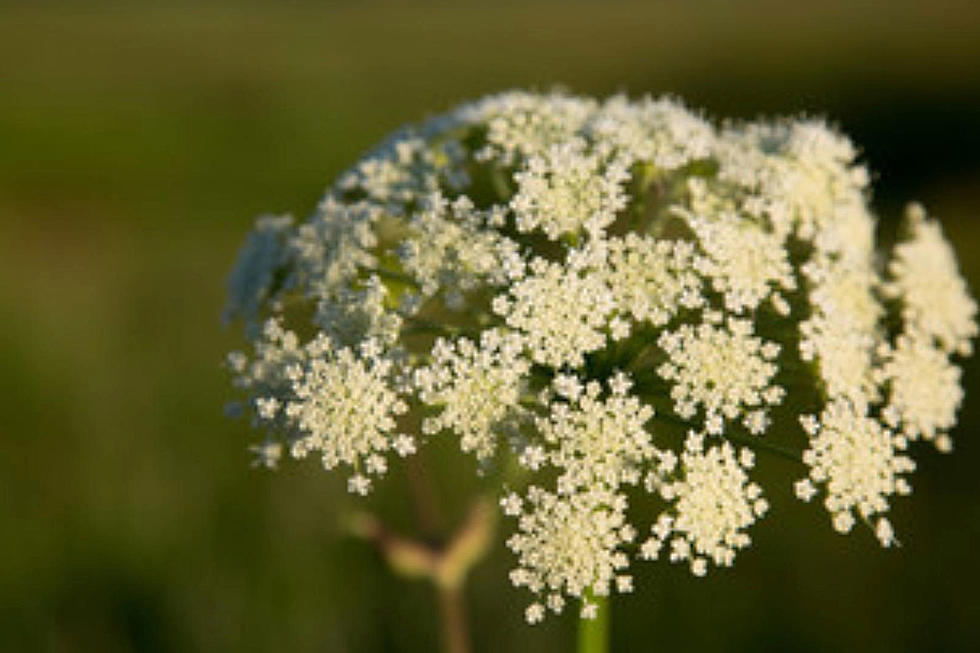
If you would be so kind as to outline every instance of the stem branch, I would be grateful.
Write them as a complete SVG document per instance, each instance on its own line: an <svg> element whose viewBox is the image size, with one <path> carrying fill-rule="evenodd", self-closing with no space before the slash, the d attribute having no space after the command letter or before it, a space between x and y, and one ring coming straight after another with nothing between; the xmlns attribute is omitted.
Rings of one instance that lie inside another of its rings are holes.
<svg viewBox="0 0 980 653"><path fill-rule="evenodd" d="M768 442L757 436L751 437L745 437L737 434L725 433L724 438L734 443L739 444L756 451L761 451L773 454L798 464L803 464L802 458L799 453L789 450Z"/></svg>
<svg viewBox="0 0 980 653"><path fill-rule="evenodd" d="M607 597L594 595L589 591L583 597L583 602L587 601L596 605L598 609L596 616L592 619L583 618L579 620L577 648L577 653L607 653L609 649L610 615L610 603Z"/></svg>
<svg viewBox="0 0 980 653"><path fill-rule="evenodd" d="M354 515L350 524L350 533L374 544L385 558L390 568L399 575L409 578L424 578L433 583L438 594L445 649L446 653L470 653L462 590L468 572L488 551L493 534L496 514L493 502L483 497L473 504L466 520L449 541L440 547L391 533L374 515L363 513Z"/></svg>

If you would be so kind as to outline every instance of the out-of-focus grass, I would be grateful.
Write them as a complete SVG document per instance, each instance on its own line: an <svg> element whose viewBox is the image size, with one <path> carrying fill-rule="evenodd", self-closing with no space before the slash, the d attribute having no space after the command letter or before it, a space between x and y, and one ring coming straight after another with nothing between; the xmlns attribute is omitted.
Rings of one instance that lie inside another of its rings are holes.
<svg viewBox="0 0 980 653"><path fill-rule="evenodd" d="M921 198L943 219L974 289L980 287L976 214L980 204L980 10L975 3L643 3L625 2L245 4L4 5L0 14L0 533L0 650L430 650L437 634L428 587L391 579L368 548L337 536L345 498L339 480L305 463L272 475L248 469L246 426L220 417L228 389L219 359L240 337L217 326L225 273L253 216L264 211L307 213L332 177L392 128L480 94L517 86L547 88L558 82L582 93L673 91L718 116L819 111L838 121L856 139L879 178L875 201L888 219L904 199ZM708 650L977 650L980 604L973 594L980 576L971 548L980 535L978 408L967 400L954 456L941 457L922 448L915 495L895 508L904 548L880 553L865 535L837 538L817 509L802 510L780 495L737 568L700 582L662 564L642 572L638 595L615 602L614 629L618 648ZM468 593L478 650L553 650L570 642L568 619L530 630L520 623L524 596L506 586L507 553L499 545ZM395 478L373 501L409 515ZM455 483L474 485L467 460L439 479L444 496ZM969 396L980 396L976 364L965 371ZM446 468L452 452L439 450L429 463ZM451 516L462 506L446 499Z"/></svg>

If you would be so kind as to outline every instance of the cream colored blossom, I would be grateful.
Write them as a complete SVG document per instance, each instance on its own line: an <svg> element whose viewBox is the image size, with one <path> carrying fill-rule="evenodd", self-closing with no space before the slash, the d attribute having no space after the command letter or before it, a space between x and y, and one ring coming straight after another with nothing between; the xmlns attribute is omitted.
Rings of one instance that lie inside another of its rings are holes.
<svg viewBox="0 0 980 653"><path fill-rule="evenodd" d="M474 153L476 160L495 159L505 165L512 165L523 157L541 153L552 145L567 141L581 129L597 107L595 101L572 97L559 93L544 95L521 92L512 92L487 97L476 103L462 107L458 111L460 119L468 123L484 126L487 131L485 146Z"/></svg>
<svg viewBox="0 0 980 653"><path fill-rule="evenodd" d="M961 370L949 362L947 354L934 346L922 336L903 336L898 339L896 348L887 350L886 361L879 374L880 380L889 386L889 402L883 413L884 418L892 428L901 427L902 432L911 439L922 438L928 440L936 440L955 425L957 411L963 399L963 391L960 384Z"/></svg>
<svg viewBox="0 0 980 653"><path fill-rule="evenodd" d="M834 258L818 255L801 267L810 287L809 297L812 308L812 315L800 324L800 353L804 361L816 362L825 393L830 397L844 397L861 405L879 398L879 389L873 378L873 356L876 346L881 344L878 324L884 310L874 296L876 275L869 261L842 257Z"/></svg>
<svg viewBox="0 0 980 653"><path fill-rule="evenodd" d="M360 494L366 493L370 486L368 475L384 475L387 467L382 455L392 448L393 440L398 437L396 417L406 412L407 405L390 385L391 361L374 356L359 356L348 348L336 349L327 339L320 337L306 346L307 361L304 365L294 364L286 372L292 383L292 399L286 404L285 413L300 435L291 445L291 456L301 458L312 452L320 453L324 468L329 470L343 463L355 469L350 486L351 490Z"/></svg>
<svg viewBox="0 0 980 653"><path fill-rule="evenodd" d="M537 258L531 262L529 275L511 286L509 295L500 295L494 303L493 310L505 319L507 325L524 334L531 359L536 363L558 367L566 365L577 366L582 364L584 354L601 348L606 342L605 326L615 305L614 295L601 274L568 269L564 266Z"/></svg>
<svg viewBox="0 0 980 653"><path fill-rule="evenodd" d="M977 305L967 292L966 285L958 271L954 253L937 223L926 218L924 209L914 204L908 211L907 224L911 239L897 246L889 270L894 279L885 287L888 294L901 300L907 329L935 338L946 351L968 354L972 351L971 341L977 334L976 316Z"/></svg>
<svg viewBox="0 0 980 653"><path fill-rule="evenodd" d="M516 217L516 228L523 233L539 229L553 240L565 235L578 235L584 231L596 234L615 220L618 212L626 206L627 199L624 184L629 178L626 162L615 158L610 159L593 152L588 152L584 141L576 139L551 146L542 153L529 157L525 167L514 175L518 190L509 205Z"/></svg>
<svg viewBox="0 0 980 653"><path fill-rule="evenodd" d="M491 330L483 332L479 346L464 338L454 342L439 340L433 348L433 364L416 370L414 380L421 400L429 405L442 407L438 415L426 418L423 424L423 431L432 434L444 429L453 430L459 437L463 452L473 452L481 459L493 456L496 444L496 431L509 418L513 418L519 410L519 401L530 365L528 360L523 357L523 341L520 337Z"/></svg>
<svg viewBox="0 0 980 653"><path fill-rule="evenodd" d="M679 310L700 308L704 301L701 292L702 280L693 266L694 250L690 243L683 241L665 241L629 233L623 238L611 238L608 242L608 269L605 276L608 286L614 289L619 311L638 322L648 322L656 326L664 326Z"/></svg>
<svg viewBox="0 0 980 653"><path fill-rule="evenodd" d="M805 420L804 424L811 437L809 446L803 455L803 460L810 468L809 479L825 491L824 507L830 512L835 530L844 533L851 531L857 517L867 521L877 518L883 520L891 496L910 494L911 487L903 476L915 469L914 462L904 453L907 439L894 433L846 399L839 399L825 407L819 416ZM891 538L880 538L885 546Z"/></svg>
<svg viewBox="0 0 980 653"><path fill-rule="evenodd" d="M688 215L688 221L697 236L703 255L697 257L693 266L703 277L710 279L712 288L723 295L726 310L736 313L757 308L762 301L771 298L780 307L788 306L777 290L794 290L796 285L793 271L788 262L788 254L780 235L769 231L753 220L746 220L732 214L722 213L711 217Z"/></svg>
<svg viewBox="0 0 980 653"><path fill-rule="evenodd" d="M641 555L647 559L658 559L663 546L669 545L669 557L672 562L687 562L695 576L703 576L707 570L707 562L723 566L732 566L737 551L748 546L752 539L743 531L768 511L768 503L762 496L762 487L748 479L747 473L754 465L754 456L747 448L737 452L728 442L706 448L704 435L691 432L687 437L680 465L680 478L657 484L656 491L667 501L672 503L671 510L661 515L651 529L652 535L641 546Z"/></svg>
<svg viewBox="0 0 980 653"><path fill-rule="evenodd" d="M757 455L779 454L797 463L798 475L781 479L801 501L821 504L839 533L861 525L886 548L897 541L889 510L895 497L911 493L909 442L922 439L948 452L963 394L959 357L971 351L977 309L942 231L918 206L910 210L906 232L888 260L877 250L867 173L852 142L820 120L790 119L714 124L672 98L597 101L561 93L510 92L484 98L394 135L339 176L307 221L266 217L256 222L231 275L226 317L244 317L249 346L228 355L225 364L241 397L237 409L259 433L251 449L257 466L271 468L316 453L326 469L346 468L348 490L362 495L400 459L433 442L450 441L476 458L488 484L499 482L500 507L515 529L506 542L517 560L509 579L532 595L524 617L532 624L572 606L583 619L597 616L596 596L633 591L632 558L668 558L703 576L710 566L729 566L751 543L750 529L769 509L760 484L749 477Z"/></svg>
<svg viewBox="0 0 980 653"><path fill-rule="evenodd" d="M621 95L608 99L594 115L586 128L589 134L600 146L625 154L630 160L650 163L662 170L676 169L693 161L709 158L716 138L712 126L700 116L688 110L678 101L668 98L653 99L648 96L636 103Z"/></svg>
<svg viewBox="0 0 980 653"><path fill-rule="evenodd" d="M601 488L592 488L570 495L557 495L532 485L529 489L523 509L518 520L518 531L507 540L507 546L518 556L518 566L509 574L515 586L524 587L539 596L567 594L573 597L581 597L586 590L601 596L608 595L628 564L628 556L622 548L634 539L636 533L625 517L626 500L623 495ZM528 617L543 616L532 606Z"/></svg>
<svg viewBox="0 0 980 653"><path fill-rule="evenodd" d="M602 486L614 489L623 484L635 484L639 482L646 463L654 458L657 452L652 443L652 436L645 426L653 416L654 410L629 394L630 383L623 374L613 377L610 395L604 399L600 398L601 388L597 382L589 382L581 392L570 393L569 401L563 400L552 402L549 417L537 419L537 426L543 440L549 447L547 458L560 472L557 484L560 494L574 493L580 488Z"/></svg>
<svg viewBox="0 0 980 653"><path fill-rule="evenodd" d="M778 404L784 395L784 390L771 382L777 370L775 360L779 352L779 346L752 335L751 323L732 317L724 327L705 323L695 326L683 325L675 331L663 331L657 343L667 353L668 361L656 368L660 376L673 383L670 394L677 414L686 419L693 419L701 407L704 412L704 426L709 433L718 434L722 433L724 420L733 420L751 408Z"/></svg>
<svg viewBox="0 0 980 653"><path fill-rule="evenodd" d="M463 195L451 203L439 193L426 198L424 208L410 218L411 233L401 243L398 251L404 271L424 295L432 295L441 289L449 294L472 291L485 284L499 286L523 277L525 264L514 241L494 230L486 228L486 224L494 220L493 214L476 210L471 201Z"/></svg>

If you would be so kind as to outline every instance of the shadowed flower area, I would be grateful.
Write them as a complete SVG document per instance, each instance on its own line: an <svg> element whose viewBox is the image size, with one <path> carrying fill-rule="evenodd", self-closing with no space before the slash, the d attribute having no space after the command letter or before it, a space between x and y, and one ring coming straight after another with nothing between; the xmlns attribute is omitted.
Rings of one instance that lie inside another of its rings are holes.
<svg viewBox="0 0 980 653"><path fill-rule="evenodd" d="M0 377L4 411L0 435L0 649L68 651L432 651L463 604L473 651L573 650L580 616L610 615L611 649L760 650L972 651L980 648L977 481L980 378L969 354L980 265L971 251L980 244L980 14L974 3L649 3L636 1L232 3L6 3L0 7ZM237 274L229 276L245 233L254 226ZM228 419L221 406L236 402L242 419ZM228 281L237 291L223 316Z"/></svg>

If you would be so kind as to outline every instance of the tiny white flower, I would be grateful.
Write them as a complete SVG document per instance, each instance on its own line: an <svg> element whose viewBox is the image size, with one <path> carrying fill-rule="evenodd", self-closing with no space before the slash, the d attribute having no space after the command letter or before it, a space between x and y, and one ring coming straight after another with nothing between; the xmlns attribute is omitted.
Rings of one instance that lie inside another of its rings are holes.
<svg viewBox="0 0 980 653"><path fill-rule="evenodd" d="M269 469L276 469L281 458L282 454L282 444L268 441L259 445L250 446L249 449L254 455L253 467L263 466Z"/></svg>
<svg viewBox="0 0 980 653"><path fill-rule="evenodd" d="M896 542L893 529L891 523L887 518L882 517L877 520L877 524L875 528L875 535L883 547L889 547Z"/></svg>
<svg viewBox="0 0 980 653"><path fill-rule="evenodd" d="M403 434L398 434L393 440L392 447L397 454L402 457L406 457L416 452L416 447L415 440L410 436Z"/></svg>
<svg viewBox="0 0 980 653"><path fill-rule="evenodd" d="M355 474L348 479L347 486L349 493L365 496L369 493L371 486L371 481L366 476L359 474Z"/></svg>
<svg viewBox="0 0 980 653"><path fill-rule="evenodd" d="M502 508L504 513L509 516L516 516L520 514L523 504L519 496L515 493L511 492L503 497L500 502Z"/></svg>
<svg viewBox="0 0 980 653"><path fill-rule="evenodd" d="M592 620L596 618L598 614L598 606L596 603L587 601L582 603L580 614L580 618L588 620Z"/></svg>
<svg viewBox="0 0 980 653"><path fill-rule="evenodd" d="M525 614L526 621L530 624L536 624L543 620L545 613L544 607L538 603L534 603L527 607Z"/></svg>
<svg viewBox="0 0 980 653"><path fill-rule="evenodd" d="M273 397L261 397L256 399L256 411L259 417L265 420L273 420L279 411L281 404L277 398Z"/></svg>
<svg viewBox="0 0 980 653"><path fill-rule="evenodd" d="M794 493L799 499L805 502L809 502L817 492L815 487L808 477L807 479L801 479L794 484Z"/></svg>

